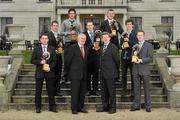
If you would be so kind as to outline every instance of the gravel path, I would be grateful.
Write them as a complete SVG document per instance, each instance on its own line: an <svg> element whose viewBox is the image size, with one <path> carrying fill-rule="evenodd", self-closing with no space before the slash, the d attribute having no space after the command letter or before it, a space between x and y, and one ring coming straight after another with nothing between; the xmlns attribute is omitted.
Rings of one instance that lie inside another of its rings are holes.
<svg viewBox="0 0 180 120"><path fill-rule="evenodd" d="M0 112L0 120L180 120L180 113L173 109L162 108L158 109L152 109L152 113L148 113L143 110L135 112L131 112L127 109L123 110L118 110L117 113L111 115L107 113L98 113L93 110L89 111L89 113L85 114L81 113L77 115L73 115L72 116L71 111L59 111L58 113L54 113L47 111L42 111L42 113L38 114L31 110L21 110L23 111L10 110L6 112Z"/></svg>

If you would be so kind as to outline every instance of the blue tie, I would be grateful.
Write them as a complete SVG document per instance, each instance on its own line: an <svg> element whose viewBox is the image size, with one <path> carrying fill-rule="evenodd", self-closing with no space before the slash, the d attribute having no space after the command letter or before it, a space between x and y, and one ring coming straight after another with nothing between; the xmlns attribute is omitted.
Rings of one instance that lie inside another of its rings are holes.
<svg viewBox="0 0 180 120"><path fill-rule="evenodd" d="M90 38L92 43L94 43L94 36L93 32L90 32Z"/></svg>

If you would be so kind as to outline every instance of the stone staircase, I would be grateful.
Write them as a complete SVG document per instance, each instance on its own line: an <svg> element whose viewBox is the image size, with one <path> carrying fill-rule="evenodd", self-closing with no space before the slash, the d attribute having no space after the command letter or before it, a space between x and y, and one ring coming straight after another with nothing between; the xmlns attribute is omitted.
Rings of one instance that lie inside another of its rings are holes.
<svg viewBox="0 0 180 120"><path fill-rule="evenodd" d="M34 109L35 107L34 103L35 93L35 77L34 79L35 68L33 65L29 64L24 64L18 77L18 80L16 84L16 88L14 89L14 93L12 97L11 101L9 104L9 109L17 109L21 110L22 109ZM151 65L151 73L150 90L152 101L152 107L155 108L165 107L169 107L169 105L167 99L166 91L164 88L163 83L159 74L158 73L157 66L155 65ZM132 103L130 97L131 85L130 76L128 73L128 90L127 95L126 95L122 97L121 94L122 90L121 85L121 83L116 83L116 89L117 109L127 108L131 108L130 107ZM70 86L70 82L66 84L61 86L61 91L63 95L62 97L56 96L56 102L58 106L58 109L65 110L70 109L71 98L70 95L71 91ZM86 108L89 109L94 109L99 106L101 105L101 97L99 96L86 96L85 103ZM48 107L48 99L45 84L43 85L42 96L42 107L43 109ZM142 94L141 99L144 104L144 95ZM143 93L143 88L141 89L142 93ZM145 105L143 104L142 104L143 107Z"/></svg>

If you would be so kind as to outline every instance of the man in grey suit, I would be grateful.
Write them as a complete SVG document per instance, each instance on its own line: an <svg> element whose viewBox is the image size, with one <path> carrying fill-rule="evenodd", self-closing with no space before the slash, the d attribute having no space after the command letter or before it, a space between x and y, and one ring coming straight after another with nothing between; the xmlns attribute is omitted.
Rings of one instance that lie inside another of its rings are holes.
<svg viewBox="0 0 180 120"><path fill-rule="evenodd" d="M143 82L144 92L145 98L145 102L146 112L151 112L151 101L149 89L150 71L149 64L153 59L153 49L151 44L147 42L145 42L144 38L145 32L141 30L137 32L137 36L139 48L138 57L137 61L134 61L133 66L132 72L134 84L134 97L133 104L130 111L135 111L140 110L141 90L141 79Z"/></svg>

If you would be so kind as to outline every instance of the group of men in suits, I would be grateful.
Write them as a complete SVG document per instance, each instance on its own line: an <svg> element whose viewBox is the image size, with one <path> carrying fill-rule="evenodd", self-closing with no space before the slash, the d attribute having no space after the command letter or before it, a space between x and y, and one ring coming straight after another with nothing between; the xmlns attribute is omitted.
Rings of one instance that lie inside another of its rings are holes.
<svg viewBox="0 0 180 120"><path fill-rule="evenodd" d="M32 63L36 65L36 91L35 98L36 112L39 113L41 112L41 95L42 87L44 79L46 80L46 85L48 93L49 103L49 110L53 112L57 112L54 96L56 95L61 96L60 89L60 84L62 68L62 49L64 49L64 72L65 82L70 79L71 83L71 109L73 114L78 114L78 112L86 113L88 112L84 107L85 95L94 95L98 96L98 84L100 79L101 96L102 102L102 108L97 110L97 112L108 112L112 114L116 112L116 82L118 82L119 76L120 60L119 53L119 49L122 49L121 56L122 84L123 91L122 95L125 95L127 90L127 74L128 68L130 69L131 81L133 90L131 96L132 94L133 103L131 111L135 111L140 109L140 103L141 79L143 82L145 97L146 111L149 112L151 111L151 103L149 91L149 78L150 80L149 64L152 60L152 46L148 43L144 41L145 31L139 31L136 33L133 28L134 24L132 20L128 19L125 23L127 30L127 37L122 37L119 44L118 34L123 34L124 31L121 25L118 21L114 19L115 12L112 8L107 11L107 20L105 20L101 23L100 28L102 32L100 39L100 42L95 33L93 21L88 21L86 24L86 31L82 34L82 27L80 22L75 19L76 13L75 9L70 8L68 12L69 18L64 21L61 25L61 30L60 35L64 36L63 42L58 39L59 34L58 31L58 27L59 25L57 21L53 21L51 24L51 31L47 34L41 34L40 41L41 45L34 49L32 56ZM139 59L132 63L132 49L135 44L140 45L139 49L138 54ZM42 59L43 53L48 51L51 57L47 59L49 60ZM49 64L48 71L43 70L44 64ZM123 45L124 41L128 43L129 47L124 47ZM98 42L98 47L94 45ZM59 47L61 49L59 52Z"/></svg>

